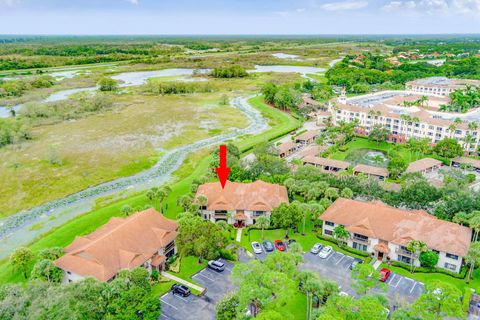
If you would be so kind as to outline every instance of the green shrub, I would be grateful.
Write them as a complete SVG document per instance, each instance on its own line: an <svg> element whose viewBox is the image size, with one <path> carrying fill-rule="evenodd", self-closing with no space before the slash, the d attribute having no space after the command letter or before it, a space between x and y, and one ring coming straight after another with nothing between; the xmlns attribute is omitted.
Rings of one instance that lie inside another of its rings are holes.
<svg viewBox="0 0 480 320"><path fill-rule="evenodd" d="M150 276L152 281L158 281L159 275L159 274L158 270L154 269L153 269Z"/></svg>
<svg viewBox="0 0 480 320"><path fill-rule="evenodd" d="M358 256L365 257L370 257L370 254L367 252L362 251L354 249L350 247L346 246L342 246L341 249L345 251L353 254ZM329 242L335 245L337 245L337 244L336 240L332 238L327 236L321 235L321 231L320 229L317 233L317 237L322 240Z"/></svg>
<svg viewBox="0 0 480 320"><path fill-rule="evenodd" d="M459 279L464 279L466 276L467 272L467 268L463 265L459 273L452 272L441 268L436 268L416 267L415 269L415 273L438 273L447 275ZM391 264L392 266L401 268L410 271L411 267L409 264L402 263L397 261L392 261Z"/></svg>
<svg viewBox="0 0 480 320"><path fill-rule="evenodd" d="M471 288L465 288L465 290L462 301L462 308L464 312L468 312L469 308L469 304L471 296L473 292Z"/></svg>
<svg viewBox="0 0 480 320"><path fill-rule="evenodd" d="M220 257L227 260L232 261L236 261L237 257L235 250L223 249L221 249L220 252Z"/></svg>
<svg viewBox="0 0 480 320"><path fill-rule="evenodd" d="M338 147L338 150L344 152L348 150L350 148L346 145L342 145Z"/></svg>

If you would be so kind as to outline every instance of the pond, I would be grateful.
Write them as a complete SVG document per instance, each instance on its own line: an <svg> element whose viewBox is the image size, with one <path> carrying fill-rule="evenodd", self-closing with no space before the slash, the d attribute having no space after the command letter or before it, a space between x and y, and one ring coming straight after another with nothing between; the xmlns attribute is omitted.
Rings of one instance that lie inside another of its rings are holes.
<svg viewBox="0 0 480 320"><path fill-rule="evenodd" d="M362 164L379 167L386 167L389 161L388 157L386 156L384 152L377 150L370 149L366 149L362 148L363 149L355 149L350 151L345 160L349 162L354 166L358 164Z"/></svg>

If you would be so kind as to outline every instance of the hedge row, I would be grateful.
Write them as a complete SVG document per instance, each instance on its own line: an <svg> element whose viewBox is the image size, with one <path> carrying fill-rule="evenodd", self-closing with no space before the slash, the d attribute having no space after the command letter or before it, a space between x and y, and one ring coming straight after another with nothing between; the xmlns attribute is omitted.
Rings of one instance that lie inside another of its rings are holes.
<svg viewBox="0 0 480 320"><path fill-rule="evenodd" d="M467 268L463 265L459 273L452 272L441 268L435 268L417 267L415 268L415 272L420 273L438 273L447 275L459 279L465 279L467 272ZM409 264L402 263L397 261L391 261L391 265L397 267L410 271L411 267Z"/></svg>
<svg viewBox="0 0 480 320"><path fill-rule="evenodd" d="M362 251L354 249L350 247L346 246L340 246L341 249L345 251L356 255L361 256L366 258L370 256L371 255L367 252ZM317 234L317 237L322 240L327 241L333 244L337 245L337 244L336 240L330 237L319 234Z"/></svg>

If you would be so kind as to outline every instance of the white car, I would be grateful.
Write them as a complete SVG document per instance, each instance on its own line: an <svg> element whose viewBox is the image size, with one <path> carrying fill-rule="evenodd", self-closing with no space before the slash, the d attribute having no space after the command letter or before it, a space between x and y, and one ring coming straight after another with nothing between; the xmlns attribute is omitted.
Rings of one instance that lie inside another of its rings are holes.
<svg viewBox="0 0 480 320"><path fill-rule="evenodd" d="M333 251L332 247L328 246L327 246L323 248L318 255L321 258L326 258L332 254L333 252Z"/></svg>
<svg viewBox="0 0 480 320"><path fill-rule="evenodd" d="M324 246L320 243L316 243L311 249L310 252L313 254L318 254L323 247Z"/></svg>
<svg viewBox="0 0 480 320"><path fill-rule="evenodd" d="M263 251L261 246L260 243L256 242L252 242L251 245L254 253L257 254L261 254Z"/></svg>

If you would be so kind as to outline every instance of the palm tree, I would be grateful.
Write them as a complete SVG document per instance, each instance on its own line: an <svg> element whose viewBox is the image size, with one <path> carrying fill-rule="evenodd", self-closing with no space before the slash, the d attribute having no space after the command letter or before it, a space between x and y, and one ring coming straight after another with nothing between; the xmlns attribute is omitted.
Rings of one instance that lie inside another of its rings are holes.
<svg viewBox="0 0 480 320"><path fill-rule="evenodd" d="M256 220L255 225L262 230L261 237L263 241L264 239L264 229L269 227L270 225L270 218L267 216L263 215L256 218Z"/></svg>
<svg viewBox="0 0 480 320"><path fill-rule="evenodd" d="M474 131L478 129L479 127L478 123L474 121L470 122L468 124L468 129Z"/></svg>
<svg viewBox="0 0 480 320"><path fill-rule="evenodd" d="M418 255L423 252L426 252L428 249L427 245L422 241L416 240L412 240L407 243L407 249L410 253L411 273L415 272L414 271L414 254Z"/></svg>
<svg viewBox="0 0 480 320"><path fill-rule="evenodd" d="M206 207L208 204L208 198L204 195L199 195L196 199L197 204L202 208Z"/></svg>
<svg viewBox="0 0 480 320"><path fill-rule="evenodd" d="M165 210L169 209L168 208L168 197L169 195L172 191L171 187L168 185L164 185L166 186L162 186L164 187L162 188L165 194Z"/></svg>
<svg viewBox="0 0 480 320"><path fill-rule="evenodd" d="M333 233L334 236L337 240L338 245L340 246L345 242L347 241L350 236L350 233L346 230L344 226L340 225L339 225L334 228Z"/></svg>
<svg viewBox="0 0 480 320"><path fill-rule="evenodd" d="M427 106L426 102L430 101L429 100L427 96L423 95L424 96L420 96L422 97L418 100L421 107L425 107Z"/></svg>
<svg viewBox="0 0 480 320"><path fill-rule="evenodd" d="M466 145L466 149L469 150L470 150L471 145L474 143L475 143L476 139L474 135L470 133L465 136L464 141Z"/></svg>
<svg viewBox="0 0 480 320"><path fill-rule="evenodd" d="M331 187L330 187L325 190L325 197L326 197L330 200L331 200L338 197L338 189Z"/></svg>
<svg viewBox="0 0 480 320"><path fill-rule="evenodd" d="M154 207L154 201L156 198L157 193L158 189L156 187L152 187L154 188L149 189L146 194L147 199L151 202L152 207Z"/></svg>
<svg viewBox="0 0 480 320"><path fill-rule="evenodd" d="M475 265L480 263L480 242L473 242L475 243L471 244L465 257L465 261L470 265L468 276L466 279L467 284L469 282L472 276L472 273L474 269Z"/></svg>
<svg viewBox="0 0 480 320"><path fill-rule="evenodd" d="M471 218L470 214L468 214L464 212L457 212L452 219L452 222L459 224L463 226L468 225L470 218Z"/></svg>
<svg viewBox="0 0 480 320"><path fill-rule="evenodd" d="M474 231L473 241L477 241L479 230L480 232L480 211L473 211L469 220L469 225Z"/></svg>

